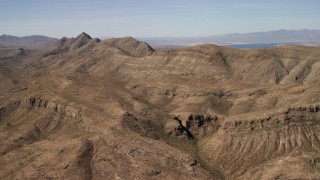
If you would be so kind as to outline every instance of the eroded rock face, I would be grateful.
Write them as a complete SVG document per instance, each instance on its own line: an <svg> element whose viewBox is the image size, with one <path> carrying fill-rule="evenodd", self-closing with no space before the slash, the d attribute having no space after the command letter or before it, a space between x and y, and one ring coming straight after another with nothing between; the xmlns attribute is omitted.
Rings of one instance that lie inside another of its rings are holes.
<svg viewBox="0 0 320 180"><path fill-rule="evenodd" d="M218 131L211 139L203 140L201 144L202 153L209 153L206 155L212 157L207 161L211 161L214 164L219 164L219 168L223 169L224 172L234 177L241 177L242 174L255 166L255 164L261 164L267 161L271 161L277 158L288 156L299 157L299 154L303 154L308 157L314 157L314 155L319 153L320 144L319 140L320 136L319 132L320 114L316 110L318 106L313 106L309 107L305 107L291 108L286 111L276 113L259 118L245 118L242 120L227 120ZM290 171L284 172L284 174L290 175ZM312 176L316 176L313 172Z"/></svg>
<svg viewBox="0 0 320 180"><path fill-rule="evenodd" d="M190 132L188 128L183 125L181 120L177 117L174 117L173 119L174 121L170 120L172 121L169 120L164 128L166 134L174 136L180 138L194 139L194 135Z"/></svg>
<svg viewBox="0 0 320 180"><path fill-rule="evenodd" d="M160 133L159 131L160 127L157 127L157 125L151 121L149 120L144 120L138 119L133 115L128 112L126 112L122 117L122 121L124 125L124 127L126 127L140 134L141 136L145 136L156 139L159 139Z"/></svg>
<svg viewBox="0 0 320 180"><path fill-rule="evenodd" d="M206 116L198 114L189 114L188 119L184 121L179 119L179 117L175 116L171 119L173 120L168 120L164 128L165 133L171 136L175 136L179 138L183 138L192 139L205 136L214 133L220 126L218 122L217 123L217 118L216 116L212 116L210 115Z"/></svg>

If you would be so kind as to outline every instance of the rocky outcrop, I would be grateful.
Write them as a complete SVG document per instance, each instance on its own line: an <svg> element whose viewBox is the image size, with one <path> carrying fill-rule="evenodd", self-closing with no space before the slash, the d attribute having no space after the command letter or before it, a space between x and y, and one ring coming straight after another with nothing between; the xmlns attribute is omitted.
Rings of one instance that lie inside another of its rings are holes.
<svg viewBox="0 0 320 180"><path fill-rule="evenodd" d="M25 55L25 51L26 52L24 48L20 48L17 50L21 51L17 54L21 56Z"/></svg>
<svg viewBox="0 0 320 180"><path fill-rule="evenodd" d="M5 154L20 147L25 144L31 144L35 142L45 138L51 134L56 132L62 129L70 123L75 127L77 123L81 122L83 114L80 108L75 107L61 103L61 104L53 101L49 101L38 97L30 97L30 98L19 101L12 102L4 106L0 107L0 124L1 130L6 130L4 134L2 134L5 139L0 146L0 153ZM23 128L18 125L22 123L26 125Z"/></svg>
<svg viewBox="0 0 320 180"><path fill-rule="evenodd" d="M68 105L64 104L60 104L56 102L43 99L39 97L31 97L25 100L13 102L15 103L12 103L19 106L17 108L21 107L30 109L31 108L42 109L46 109L56 113L63 114L75 118L81 118L83 114L81 108Z"/></svg>
<svg viewBox="0 0 320 180"><path fill-rule="evenodd" d="M193 139L195 138L193 134L188 130L188 128L183 125L181 120L177 117L173 117L174 122L172 120L166 123L166 126L164 128L165 133L169 135L170 136L172 136L180 138Z"/></svg>
<svg viewBox="0 0 320 180"><path fill-rule="evenodd" d="M251 132L264 130L268 130L278 128L282 128L286 126L290 127L295 126L315 125L320 123L320 106L310 106L308 107L296 107L290 108L285 111L275 113L271 115L267 115L257 118L250 118L244 117L244 119L236 118L238 120L228 120L224 123L222 127L225 131L230 132Z"/></svg>
<svg viewBox="0 0 320 180"><path fill-rule="evenodd" d="M319 153L320 145L320 136L319 132L320 128L320 117L319 106L313 106L309 107L305 107L291 108L287 110L263 116L258 118L254 117L243 117L242 121L240 118L226 120L216 134L211 138L206 140L202 140L200 144L201 153L209 157L208 161L212 164L217 164L221 170L231 177L236 177L241 175L253 166L278 157L299 155L299 153Z"/></svg>
<svg viewBox="0 0 320 180"><path fill-rule="evenodd" d="M60 104L56 102L43 99L39 97L31 97L26 99L19 101L12 102L2 107L0 107L0 121L3 119L7 119L15 113L21 111L42 111L41 108L44 111L49 111L58 115L62 115L67 116L74 118L81 118L83 114L81 108L67 105L62 103Z"/></svg>
<svg viewBox="0 0 320 180"><path fill-rule="evenodd" d="M165 133L169 135L169 136L173 136L179 138L184 138L191 139L203 137L210 134L214 133L219 127L220 126L218 122L217 123L217 118L218 117L209 115L205 116L200 114L190 114L187 120L181 120L180 121L179 116L174 116L172 120L168 120L164 128Z"/></svg>
<svg viewBox="0 0 320 180"><path fill-rule="evenodd" d="M146 136L151 138L158 139L161 135L160 129L159 125L158 125L150 120L139 119L132 114L128 112L126 112L126 113L122 115L121 119L124 127L128 128L139 134L143 136Z"/></svg>

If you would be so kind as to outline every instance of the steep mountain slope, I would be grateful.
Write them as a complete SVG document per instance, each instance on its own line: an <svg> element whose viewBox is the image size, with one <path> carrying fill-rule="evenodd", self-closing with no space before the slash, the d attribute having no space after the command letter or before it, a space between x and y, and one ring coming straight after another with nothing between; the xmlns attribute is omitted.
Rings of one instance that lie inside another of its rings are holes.
<svg viewBox="0 0 320 180"><path fill-rule="evenodd" d="M199 45L193 47L156 52L147 44L131 38L122 38L99 41L84 33L75 38L63 38L53 47L45 51L26 51L23 55L8 51L2 51L0 83L6 84L6 88L0 88L0 136L3 140L0 144L0 177L5 179L46 178L60 179L64 178L87 179L262 179L280 178L284 179L315 178L319 177L319 110L320 104L319 47L288 46L265 49L243 50L212 45Z"/></svg>

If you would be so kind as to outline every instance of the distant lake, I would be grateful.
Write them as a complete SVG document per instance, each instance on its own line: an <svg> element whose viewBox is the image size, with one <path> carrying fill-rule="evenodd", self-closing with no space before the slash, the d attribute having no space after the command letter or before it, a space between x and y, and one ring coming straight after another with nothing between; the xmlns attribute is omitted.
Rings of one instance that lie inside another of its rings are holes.
<svg viewBox="0 0 320 180"><path fill-rule="evenodd" d="M286 45L295 44L293 43L274 43L268 44L260 43L256 43L254 44L237 44L227 45L227 46L235 48L251 49L260 48L268 48L281 45Z"/></svg>

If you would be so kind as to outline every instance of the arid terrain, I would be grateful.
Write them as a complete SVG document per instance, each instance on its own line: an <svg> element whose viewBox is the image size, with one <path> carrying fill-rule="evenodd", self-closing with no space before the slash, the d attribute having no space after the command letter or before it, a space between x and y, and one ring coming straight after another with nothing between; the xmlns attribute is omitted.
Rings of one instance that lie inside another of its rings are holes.
<svg viewBox="0 0 320 180"><path fill-rule="evenodd" d="M147 44L128 37L103 40L95 39L84 33L74 38L63 38L55 45L47 49L35 50L12 48L0 48L0 179L246 179L319 179L320 175L320 47L294 46L282 46L270 48L245 50L206 44L183 48L168 49L157 52Z"/></svg>

